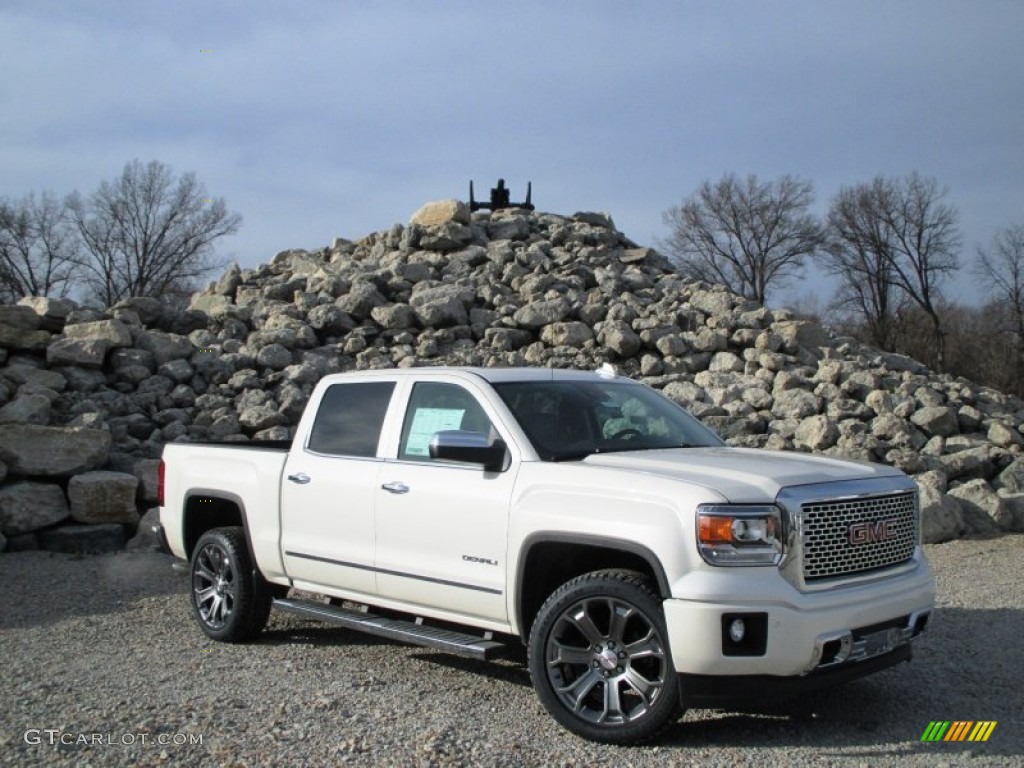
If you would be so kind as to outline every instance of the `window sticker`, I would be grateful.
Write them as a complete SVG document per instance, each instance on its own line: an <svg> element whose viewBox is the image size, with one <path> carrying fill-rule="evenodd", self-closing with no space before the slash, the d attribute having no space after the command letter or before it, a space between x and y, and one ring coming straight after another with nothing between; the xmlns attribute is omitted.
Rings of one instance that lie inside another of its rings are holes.
<svg viewBox="0 0 1024 768"><path fill-rule="evenodd" d="M431 439L436 432L456 429L460 427L465 413L465 409L424 408L418 408L415 413L404 450L407 455L424 456L429 456L429 444Z"/></svg>

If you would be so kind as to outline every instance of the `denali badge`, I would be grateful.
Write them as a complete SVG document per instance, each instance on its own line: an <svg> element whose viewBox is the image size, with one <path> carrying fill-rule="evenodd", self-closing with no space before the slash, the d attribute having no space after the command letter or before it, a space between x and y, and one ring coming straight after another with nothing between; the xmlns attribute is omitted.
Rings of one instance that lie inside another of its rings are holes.
<svg viewBox="0 0 1024 768"><path fill-rule="evenodd" d="M897 537L899 532L896 519L884 519L872 522L860 522L852 524L847 528L847 536L849 544L855 546L870 543L880 543Z"/></svg>

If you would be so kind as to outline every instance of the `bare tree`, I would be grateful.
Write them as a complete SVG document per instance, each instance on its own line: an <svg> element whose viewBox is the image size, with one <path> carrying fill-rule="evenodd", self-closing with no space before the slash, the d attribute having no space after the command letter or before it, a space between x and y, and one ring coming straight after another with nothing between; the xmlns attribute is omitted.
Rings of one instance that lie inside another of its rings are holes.
<svg viewBox="0 0 1024 768"><path fill-rule="evenodd" d="M125 165L122 175L112 182L104 182L87 199L75 192L67 199L67 208L90 258L82 260L83 278L97 300L109 305L127 296L160 296L175 286L196 280L225 264L213 257L213 244L218 238L235 233L241 224L240 214L228 212L224 199L209 199L203 186L192 173L186 173L175 181L170 168L156 161L144 164L135 159Z"/></svg>
<svg viewBox="0 0 1024 768"><path fill-rule="evenodd" d="M937 369L941 371L945 368L945 336L939 304L941 297L940 287L943 280L959 268L957 250L960 244L956 208L943 202L948 190L940 188L935 180L913 173L902 179L875 178L872 182L841 189L835 200L856 200L858 209L855 219L859 223L846 236L841 229L832 229L832 235L853 251L862 251L873 265L872 269L881 284L888 281L924 312L929 319Z"/></svg>
<svg viewBox="0 0 1024 768"><path fill-rule="evenodd" d="M1018 391L1024 384L1024 225L1010 225L996 233L988 250L978 249L974 272L993 292L993 298L1003 309L1010 322L1008 330L1015 336L1015 378Z"/></svg>
<svg viewBox="0 0 1024 768"><path fill-rule="evenodd" d="M66 219L63 207L52 195L43 194L38 200L32 193L16 201L0 200L0 293L6 301L26 296L64 297L74 284L74 268L80 249L76 234Z"/></svg>
<svg viewBox="0 0 1024 768"><path fill-rule="evenodd" d="M884 350L894 351L897 335L898 315L905 302L894 281L894 249L890 241L890 234L877 213L881 203L888 196L887 182L879 177L869 184L844 188L833 198L827 218L826 245L820 253L820 259L826 271L839 279L839 286L834 304L840 309L851 312L862 319L868 341Z"/></svg>
<svg viewBox="0 0 1024 768"><path fill-rule="evenodd" d="M760 182L754 174L741 181L732 173L713 184L709 180L702 183L695 194L665 212L662 216L671 233L663 245L676 260L683 274L691 278L725 285L733 291L764 305L768 291L800 273L806 257L815 253L822 243L822 229L815 217L807 212L813 200L813 184L786 175L774 182Z"/></svg>

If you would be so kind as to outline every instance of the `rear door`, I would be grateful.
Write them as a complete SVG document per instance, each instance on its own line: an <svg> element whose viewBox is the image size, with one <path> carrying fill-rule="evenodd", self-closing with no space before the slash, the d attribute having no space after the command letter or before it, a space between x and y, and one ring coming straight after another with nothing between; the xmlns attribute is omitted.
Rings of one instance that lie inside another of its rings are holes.
<svg viewBox="0 0 1024 768"><path fill-rule="evenodd" d="M469 385L429 380L419 381L412 386L404 416L396 458L385 462L378 477L376 507L376 560L378 592L382 597L500 622L507 621L505 585L508 515L518 461L513 456L502 472L487 472L479 465L432 460L427 449L434 432L457 429L481 432L489 437L506 439L496 415Z"/></svg>
<svg viewBox="0 0 1024 768"><path fill-rule="evenodd" d="M378 378L335 383L325 389L319 403L310 403L317 413L302 445L294 444L285 466L281 495L281 545L286 569L296 586L314 589L325 587L371 596L377 590L374 569L374 505L378 490L377 477L382 463L378 449L390 402L396 388L396 379Z"/></svg>

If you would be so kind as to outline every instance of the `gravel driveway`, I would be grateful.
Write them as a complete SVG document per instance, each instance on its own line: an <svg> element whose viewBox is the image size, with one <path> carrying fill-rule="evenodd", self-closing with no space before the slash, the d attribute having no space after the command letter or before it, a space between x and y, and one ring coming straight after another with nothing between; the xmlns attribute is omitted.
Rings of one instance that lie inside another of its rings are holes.
<svg viewBox="0 0 1024 768"><path fill-rule="evenodd" d="M618 749L585 742L561 730L536 701L525 668L512 662L474 662L277 614L257 644L227 646L207 640L192 620L186 597L186 577L169 570L170 558L153 553L82 556L29 552L0 555L0 580L7 585L0 602L0 765L179 765L308 766L338 764L404 766L481 765L643 766L704 765L1024 765L1024 535L988 540L965 540L927 547L938 583L938 604L928 632L916 647L915 662L772 710L691 710L656 746ZM930 720L998 720L986 743L922 743L918 741Z"/></svg>

